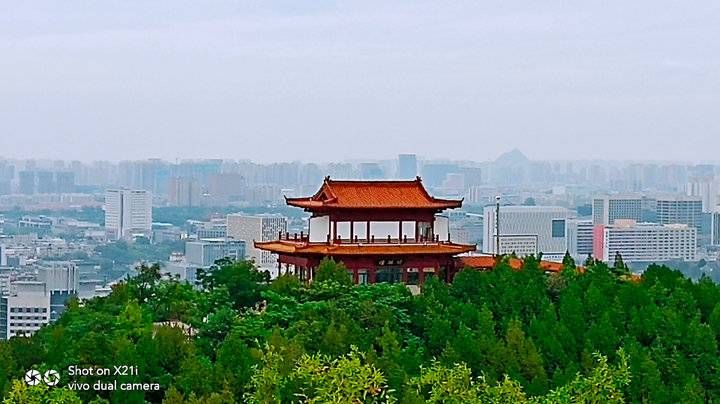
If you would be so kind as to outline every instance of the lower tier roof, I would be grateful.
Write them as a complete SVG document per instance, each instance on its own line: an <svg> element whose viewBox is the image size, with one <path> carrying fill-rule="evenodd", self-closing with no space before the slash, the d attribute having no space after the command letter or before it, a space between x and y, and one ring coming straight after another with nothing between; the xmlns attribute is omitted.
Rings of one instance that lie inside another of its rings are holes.
<svg viewBox="0 0 720 404"><path fill-rule="evenodd" d="M287 240L278 240L265 242L254 242L255 248L281 254L336 256L349 256L366 255L370 256L381 255L455 255L475 251L477 246L445 242L427 243L345 243L338 244L300 242Z"/></svg>

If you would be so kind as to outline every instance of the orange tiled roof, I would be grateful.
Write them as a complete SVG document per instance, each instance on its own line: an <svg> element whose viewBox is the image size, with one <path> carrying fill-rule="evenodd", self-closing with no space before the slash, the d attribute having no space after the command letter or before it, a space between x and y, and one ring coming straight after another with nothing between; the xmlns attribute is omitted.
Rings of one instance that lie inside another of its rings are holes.
<svg viewBox="0 0 720 404"><path fill-rule="evenodd" d="M414 180L400 181L396 180L368 181L346 180L332 180L326 177L319 191L311 197L299 198L286 198L286 204L310 210L325 208L343 208L368 209L409 208L442 209L456 208L462 206L462 200L452 200L435 198L430 196L422 184L420 176Z"/></svg>
<svg viewBox="0 0 720 404"><path fill-rule="evenodd" d="M466 257L459 257L458 259L462 266L479 269L492 269L495 265L495 256L468 256ZM562 263L547 261L540 261L540 267L541 269L548 272L561 272L563 267ZM518 258L509 258L508 262L511 268L515 270L519 270L522 269L523 261Z"/></svg>
<svg viewBox="0 0 720 404"><path fill-rule="evenodd" d="M305 254L329 256L370 255L407 255L430 254L448 254L452 255L475 251L476 245L469 245L443 242L435 243L410 243L390 244L380 243L372 244L356 243L338 244L316 243L299 242L282 240L263 242L253 242L256 248L282 254Z"/></svg>

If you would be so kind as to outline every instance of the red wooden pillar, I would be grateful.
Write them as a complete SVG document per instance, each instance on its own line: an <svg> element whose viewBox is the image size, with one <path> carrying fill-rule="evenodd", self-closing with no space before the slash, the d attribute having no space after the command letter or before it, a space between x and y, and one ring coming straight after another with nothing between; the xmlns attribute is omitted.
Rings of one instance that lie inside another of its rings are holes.
<svg viewBox="0 0 720 404"><path fill-rule="evenodd" d="M425 268L421 267L417 269L419 270L418 278L418 282L421 286L423 284L425 279L425 274L424 269Z"/></svg>
<svg viewBox="0 0 720 404"><path fill-rule="evenodd" d="M402 243L403 230L402 227L402 221L401 219L398 223L399 225L398 242L398 243Z"/></svg>
<svg viewBox="0 0 720 404"><path fill-rule="evenodd" d="M351 220L350 223L350 242L353 242L354 240L354 221Z"/></svg>
<svg viewBox="0 0 720 404"><path fill-rule="evenodd" d="M404 267L402 267L402 272L401 277L402 283L407 284L408 278L408 268Z"/></svg>
<svg viewBox="0 0 720 404"><path fill-rule="evenodd" d="M353 284L358 284L359 282L359 269L357 268L353 268Z"/></svg>
<svg viewBox="0 0 720 404"><path fill-rule="evenodd" d="M366 224L366 238L367 242L370 242L371 237L370 232L370 221L367 221Z"/></svg>
<svg viewBox="0 0 720 404"><path fill-rule="evenodd" d="M374 267L372 267L368 269L368 283L372 284L376 283L376 268Z"/></svg>

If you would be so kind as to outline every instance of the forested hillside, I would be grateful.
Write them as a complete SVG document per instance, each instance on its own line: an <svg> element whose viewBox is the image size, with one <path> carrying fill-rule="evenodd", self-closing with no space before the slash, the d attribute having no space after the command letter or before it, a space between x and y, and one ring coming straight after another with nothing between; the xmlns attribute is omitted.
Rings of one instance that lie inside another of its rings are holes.
<svg viewBox="0 0 720 404"><path fill-rule="evenodd" d="M351 285L343 267L330 261L323 262L315 282L306 286L288 275L271 282L248 262L225 263L204 275L202 291L174 280L162 280L158 266L140 268L140 275L116 286L110 296L81 304L74 302L59 321L30 338L16 338L0 344L0 389L7 403L41 402L186 403L348 402L449 403L511 402L608 402L699 403L720 401L720 288L706 278L694 283L669 268L653 266L639 279L618 275L602 263L593 263L580 273L570 265L559 275L547 275L538 269L537 261L529 258L521 271L513 271L502 261L490 272L464 270L449 285L430 278L419 296L412 296L403 285ZM159 384L157 391L71 391L67 383L99 380ZM62 387L28 387L20 380L28 368L60 370ZM117 365L137 366L137 375L99 377L68 375L70 366L112 368ZM192 327L183 329L156 324L174 319Z"/></svg>

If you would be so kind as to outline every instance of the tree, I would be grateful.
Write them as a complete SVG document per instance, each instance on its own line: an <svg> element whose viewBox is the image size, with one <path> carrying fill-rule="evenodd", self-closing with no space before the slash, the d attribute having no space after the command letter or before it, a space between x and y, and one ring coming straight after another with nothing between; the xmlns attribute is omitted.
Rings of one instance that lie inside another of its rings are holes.
<svg viewBox="0 0 720 404"><path fill-rule="evenodd" d="M586 267L590 267L594 265L595 264L595 260L592 255L590 252L584 262L584 266Z"/></svg>
<svg viewBox="0 0 720 404"><path fill-rule="evenodd" d="M569 269L574 270L576 267L575 261L571 256L569 252L570 251L566 251L562 261L563 267L563 269Z"/></svg>
<svg viewBox="0 0 720 404"><path fill-rule="evenodd" d="M337 263L331 258L326 258L321 261L316 270L314 281L323 282L331 281L336 282L342 285L352 285L352 280L347 269L342 262Z"/></svg>
<svg viewBox="0 0 720 404"><path fill-rule="evenodd" d="M282 295L296 295L302 285L298 277L292 274L282 274L275 279L270 285L270 290L274 291Z"/></svg>
<svg viewBox="0 0 720 404"><path fill-rule="evenodd" d="M603 355L595 355L596 365L587 376L576 375L575 379L568 384L543 395L528 397L519 383L507 377L496 383L489 382L483 377L473 378L469 368L463 364L457 364L450 368L441 365L434 361L429 368L422 368L420 376L412 380L413 391L405 398L403 402L416 403L468 403L472 404L489 403L573 403L577 402L590 403L624 403L623 390L630 382L630 375L624 353L619 351L620 362L618 366L610 366Z"/></svg>
<svg viewBox="0 0 720 404"><path fill-rule="evenodd" d="M627 265L623 262L623 258L618 250L615 255L615 257L613 267L613 271L620 274L625 274L629 272Z"/></svg>
<svg viewBox="0 0 720 404"><path fill-rule="evenodd" d="M144 303L154 296L156 286L161 278L161 269L159 264L153 264L149 266L144 263L137 268L138 275L130 279L128 283L133 289L137 297L138 301Z"/></svg>
<svg viewBox="0 0 720 404"><path fill-rule="evenodd" d="M82 404L82 402L75 392L69 389L57 387L50 389L42 383L35 386L30 386L19 380L12 381L12 386L3 400L3 404Z"/></svg>
<svg viewBox="0 0 720 404"><path fill-rule="evenodd" d="M224 259L218 261L208 272L203 274L200 280L202 286L210 290L222 287L226 288L233 303L233 307L237 310L252 307L261 300L261 292L266 289L270 279L267 271L258 271L255 266L251 261L240 261L236 262L228 259Z"/></svg>
<svg viewBox="0 0 720 404"><path fill-rule="evenodd" d="M396 401L387 388L385 377L380 371L365 361L365 355L352 348L349 354L333 359L322 355L303 355L286 377L280 374L277 366L281 359L273 350L265 352L263 361L265 365L262 371L255 374L250 382L251 390L245 397L248 403L266 403L283 402L278 387L291 384L293 400L311 403L350 403L354 402L373 403L392 403Z"/></svg>
<svg viewBox="0 0 720 404"><path fill-rule="evenodd" d="M531 394L538 394L544 392L547 388L547 375L544 369L542 358L536 348L532 340L528 339L522 329L522 323L516 319L509 323L506 335L506 347L508 355L507 360L507 370L509 375L526 386Z"/></svg>

